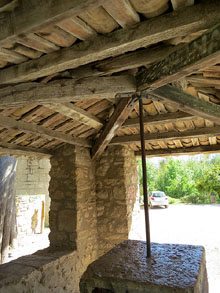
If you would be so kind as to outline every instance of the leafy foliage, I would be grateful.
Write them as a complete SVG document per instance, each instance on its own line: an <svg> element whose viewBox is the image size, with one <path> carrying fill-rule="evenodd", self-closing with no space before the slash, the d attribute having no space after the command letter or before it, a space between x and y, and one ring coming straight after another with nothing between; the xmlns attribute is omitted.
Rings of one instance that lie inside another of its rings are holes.
<svg viewBox="0 0 220 293"><path fill-rule="evenodd" d="M220 155L211 156L202 156L183 161L172 158L161 160L158 167L148 159L147 162L147 175L148 191L157 190L164 191L169 197L180 200L187 203L210 203L210 194L216 194L220 198ZM141 193L143 193L142 183L143 184L141 160L137 160L140 166L139 170Z"/></svg>

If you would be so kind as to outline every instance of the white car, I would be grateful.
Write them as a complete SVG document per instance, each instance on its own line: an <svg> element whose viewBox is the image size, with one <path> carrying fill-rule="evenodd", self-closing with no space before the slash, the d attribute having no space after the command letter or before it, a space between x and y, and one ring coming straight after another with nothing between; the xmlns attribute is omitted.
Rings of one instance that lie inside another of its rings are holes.
<svg viewBox="0 0 220 293"><path fill-rule="evenodd" d="M168 208L168 198L164 192L160 191L153 191L149 193L149 205L150 207L161 206L165 206L165 208Z"/></svg>

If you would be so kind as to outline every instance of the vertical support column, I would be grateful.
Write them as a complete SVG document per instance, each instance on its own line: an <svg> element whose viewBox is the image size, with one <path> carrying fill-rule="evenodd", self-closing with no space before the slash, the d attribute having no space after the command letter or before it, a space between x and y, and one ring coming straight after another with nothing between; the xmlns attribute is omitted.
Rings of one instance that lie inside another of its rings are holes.
<svg viewBox="0 0 220 293"><path fill-rule="evenodd" d="M98 233L99 255L101 255L105 253L117 244L127 239L130 230L132 218L132 212L136 197L138 186L138 176L136 164L136 159L134 155L134 152L127 147L121 146L113 146L108 148L97 162L96 167L96 186L97 208L97 227Z"/></svg>
<svg viewBox="0 0 220 293"><path fill-rule="evenodd" d="M51 249L70 250L76 250L80 255L80 261L75 265L81 267L87 265L96 258L97 246L96 212L95 193L95 184L93 163L90 158L89 152L87 149L74 146L66 145L57 150L51 159L51 165L49 191L51 199L50 222L50 226L51 232L49 236Z"/></svg>
<svg viewBox="0 0 220 293"><path fill-rule="evenodd" d="M151 256L151 252L150 233L150 229L149 214L148 201L147 182L147 169L146 164L145 145L144 129L143 116L143 105L142 98L140 98L139 101L139 112L140 132L141 144L142 162L143 182L144 205L145 217L145 228L146 232L147 250L147 257L149 257Z"/></svg>

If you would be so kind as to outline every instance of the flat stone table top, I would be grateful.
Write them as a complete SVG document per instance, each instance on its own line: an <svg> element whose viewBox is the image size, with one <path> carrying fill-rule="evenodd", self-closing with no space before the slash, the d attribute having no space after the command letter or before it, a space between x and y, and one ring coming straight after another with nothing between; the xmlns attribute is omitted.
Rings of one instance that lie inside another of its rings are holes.
<svg viewBox="0 0 220 293"><path fill-rule="evenodd" d="M146 242L142 241L127 240L114 248L106 254L88 266L87 270L82 277L80 283L81 292L86 293L95 292L94 288L103 288L111 291L96 291L99 292L115 292L119 293L134 292L208 292L208 286L206 269L205 264L205 251L202 246L171 244L165 244L151 243L151 258L146 258ZM207 288L204 291L201 287ZM195 289L200 287L200 289Z"/></svg>

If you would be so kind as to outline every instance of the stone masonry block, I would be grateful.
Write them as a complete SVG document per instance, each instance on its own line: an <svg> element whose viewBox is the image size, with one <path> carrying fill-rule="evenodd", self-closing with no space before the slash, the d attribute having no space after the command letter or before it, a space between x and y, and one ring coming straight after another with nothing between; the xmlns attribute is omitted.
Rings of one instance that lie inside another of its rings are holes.
<svg viewBox="0 0 220 293"><path fill-rule="evenodd" d="M61 231L70 232L74 232L76 229L76 220L77 222L76 216L76 212L70 209L67 210L59 211L58 218L58 230Z"/></svg>

